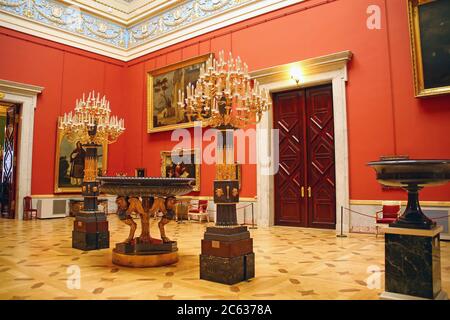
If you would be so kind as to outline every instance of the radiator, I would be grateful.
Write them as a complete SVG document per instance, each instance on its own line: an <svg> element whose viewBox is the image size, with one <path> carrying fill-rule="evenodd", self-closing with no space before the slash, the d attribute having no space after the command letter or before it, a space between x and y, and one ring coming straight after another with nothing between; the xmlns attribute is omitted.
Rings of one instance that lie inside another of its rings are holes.
<svg viewBox="0 0 450 320"><path fill-rule="evenodd" d="M56 199L39 199L37 202L37 218L41 219L58 218L62 218L66 217L66 206L67 208L66 200Z"/></svg>

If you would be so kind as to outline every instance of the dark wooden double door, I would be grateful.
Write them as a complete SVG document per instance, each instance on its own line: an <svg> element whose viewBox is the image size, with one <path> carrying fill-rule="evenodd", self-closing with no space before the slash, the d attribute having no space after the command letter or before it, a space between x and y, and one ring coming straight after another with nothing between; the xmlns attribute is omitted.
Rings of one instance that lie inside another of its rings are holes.
<svg viewBox="0 0 450 320"><path fill-rule="evenodd" d="M279 130L279 170L275 177L275 223L279 225L335 229L336 219L335 164L333 103L331 85L322 86L273 94L274 108L274 128Z"/></svg>

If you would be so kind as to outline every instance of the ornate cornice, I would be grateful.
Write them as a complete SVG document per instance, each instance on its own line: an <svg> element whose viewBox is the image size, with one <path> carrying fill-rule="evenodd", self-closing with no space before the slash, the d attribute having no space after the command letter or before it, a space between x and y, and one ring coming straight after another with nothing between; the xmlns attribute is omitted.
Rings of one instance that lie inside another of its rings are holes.
<svg viewBox="0 0 450 320"><path fill-rule="evenodd" d="M16 82L0 79L0 92L5 92L18 94L28 96L34 96L40 93L44 90L44 88L40 86L30 85Z"/></svg>
<svg viewBox="0 0 450 320"><path fill-rule="evenodd" d="M346 68L347 64L352 58L353 55L351 51L343 51L340 52L308 59L300 61L277 66L251 72L251 77L257 80L260 84L264 84L274 82L288 80L290 79L290 70L294 68L302 70L302 74L305 76L319 73L323 73L340 69ZM347 81L347 76L345 73L345 81Z"/></svg>
<svg viewBox="0 0 450 320"><path fill-rule="evenodd" d="M136 23L130 24L123 24L99 16L82 7L70 4L62 0L0 0L0 25L74 46L126 61L147 53L186 39L283 7L305 0L190 0L182 1L168 9L152 15Z"/></svg>
<svg viewBox="0 0 450 320"><path fill-rule="evenodd" d="M128 32L127 28L102 18L97 17L82 10L76 6L70 6L58 1L52 0L0 0L0 11L16 17L65 32L73 34L106 44L115 47L127 49L127 36Z"/></svg>

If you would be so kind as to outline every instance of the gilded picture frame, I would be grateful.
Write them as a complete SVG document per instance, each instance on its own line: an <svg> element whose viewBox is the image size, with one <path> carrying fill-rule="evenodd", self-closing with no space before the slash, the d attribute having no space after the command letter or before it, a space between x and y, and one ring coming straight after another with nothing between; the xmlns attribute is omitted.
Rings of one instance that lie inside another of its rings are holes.
<svg viewBox="0 0 450 320"><path fill-rule="evenodd" d="M450 93L450 60L450 54L448 50L450 35L450 7L448 4L449 0L408 0L408 8L409 28L411 44L411 53L413 66L414 88L416 97L422 97L446 94Z"/></svg>
<svg viewBox="0 0 450 320"><path fill-rule="evenodd" d="M83 152L76 152L77 146L76 148L77 143L70 142L63 133L61 129L57 128L57 136L55 158L55 170L54 193L81 193L81 188L82 178L84 167L80 167L80 165L74 166L75 160L80 164L85 162L81 155L77 160L77 155ZM99 158L98 165L98 175L100 175L107 170L108 143L104 143L102 146L98 147L97 153ZM73 161L69 160L72 158Z"/></svg>
<svg viewBox="0 0 450 320"><path fill-rule="evenodd" d="M161 151L161 177L176 177L195 178L195 184L192 191L200 191L200 149L179 149L181 150L165 151ZM173 159L172 155L180 157L177 159ZM184 159L188 158L188 161L184 161Z"/></svg>
<svg viewBox="0 0 450 320"><path fill-rule="evenodd" d="M177 104L178 100L178 91L182 89L186 97L186 86L190 83L195 84L199 76L201 67L212 54L207 54L193 58L153 71L147 73L147 132L152 133L172 130L182 128L194 127L194 121L189 121L185 115L181 111Z"/></svg>

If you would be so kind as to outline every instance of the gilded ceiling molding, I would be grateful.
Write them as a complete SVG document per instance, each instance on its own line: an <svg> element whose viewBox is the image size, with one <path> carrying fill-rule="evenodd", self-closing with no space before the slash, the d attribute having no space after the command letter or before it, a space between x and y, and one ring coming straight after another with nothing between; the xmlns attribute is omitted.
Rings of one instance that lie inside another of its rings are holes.
<svg viewBox="0 0 450 320"><path fill-rule="evenodd" d="M0 0L0 11L26 19L64 32L76 34L115 47L127 49L127 37L128 32L126 28L110 21L99 18L83 11L78 6L69 6L54 0Z"/></svg>
<svg viewBox="0 0 450 320"><path fill-rule="evenodd" d="M0 26L5 26L23 32L39 36L125 61L172 44L252 17L261 14L287 6L305 0L190 0L182 1L171 8L155 14L131 25L124 25L96 15L81 7L69 4L60 0L0 0Z"/></svg>
<svg viewBox="0 0 450 320"><path fill-rule="evenodd" d="M128 28L108 20L94 16L76 6L71 6L56 0L0 0L0 10L12 14L65 31L75 33L109 45L126 49L140 45L157 36L161 36L185 25L220 13L224 11L254 0L193 0L187 1L173 8ZM129 42L129 35L132 35Z"/></svg>

